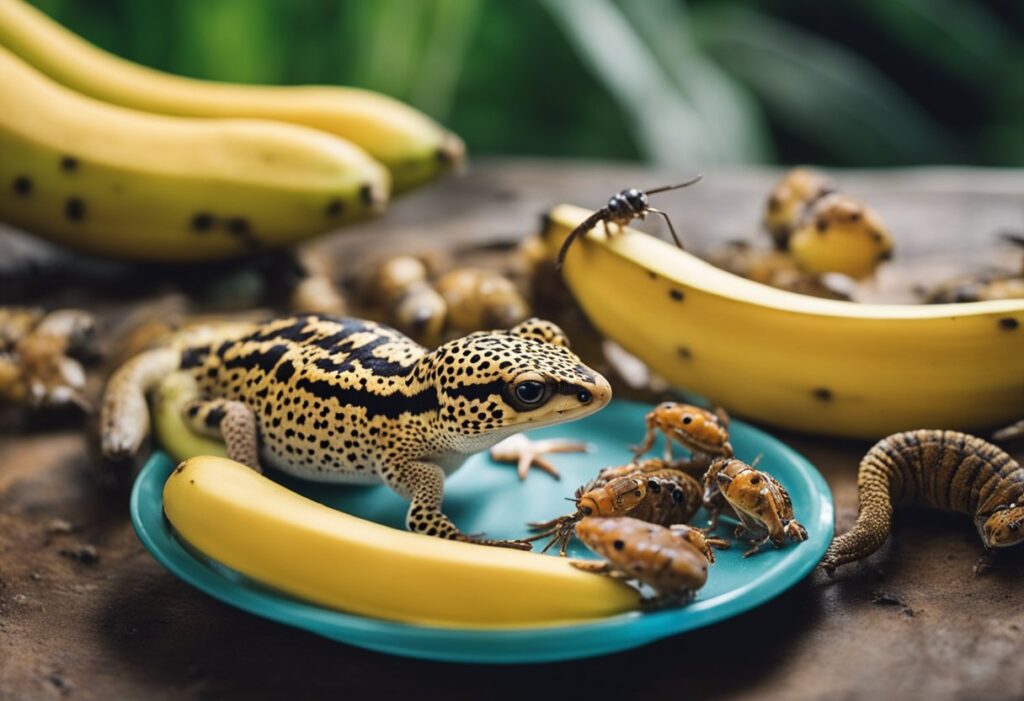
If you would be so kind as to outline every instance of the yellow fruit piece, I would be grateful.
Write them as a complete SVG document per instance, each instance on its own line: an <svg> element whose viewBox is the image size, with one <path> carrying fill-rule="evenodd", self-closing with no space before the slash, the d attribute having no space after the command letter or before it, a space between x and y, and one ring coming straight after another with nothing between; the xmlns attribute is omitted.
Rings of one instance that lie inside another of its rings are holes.
<svg viewBox="0 0 1024 701"><path fill-rule="evenodd" d="M827 177L813 170L795 169L788 172L776 183L767 201L763 219L763 224L773 239L778 250L786 250L790 236L799 223L807 207L813 202L835 188Z"/></svg>
<svg viewBox="0 0 1024 701"><path fill-rule="evenodd" d="M816 298L776 289L730 274L648 235L628 229L609 237L602 225L579 239L569 252L563 272L568 287L595 326L678 387L704 395L735 414L789 429L870 439L909 429L938 428L972 431L1004 425L1024 415L1024 300L938 305L871 305ZM549 214L545 240L552 257L575 226L592 212L563 204Z"/></svg>
<svg viewBox="0 0 1024 701"><path fill-rule="evenodd" d="M164 490L164 511L176 531L197 550L259 582L317 604L366 616L418 624L456 628L511 628L576 623L629 611L637 604L636 592L622 583L574 569L566 559L415 535L360 519L313 502L226 458L203 456L184 461L169 477Z"/></svg>
<svg viewBox="0 0 1024 701"><path fill-rule="evenodd" d="M195 433L183 420L183 410L186 404L198 395L197 383L189 372L178 372L168 376L154 391L152 417L155 437L159 446L179 462L188 458L199 455L208 455L226 457L226 448L222 441Z"/></svg>
<svg viewBox="0 0 1024 701"><path fill-rule="evenodd" d="M891 256L892 240L880 218L873 210L846 196L834 193L820 199L813 204L789 240L789 250L802 269L815 274L842 273L857 280L872 275L879 264Z"/></svg>
<svg viewBox="0 0 1024 701"><path fill-rule="evenodd" d="M89 253L135 260L182 261L220 259L292 244L380 211L390 191L387 171L352 144L319 131L283 123L252 120L199 120L155 115L114 106L85 97L51 81L0 46L0 219L57 243Z"/></svg>
<svg viewBox="0 0 1024 701"><path fill-rule="evenodd" d="M462 142L423 114L392 98L365 90L336 87L279 87L238 85L197 80L167 74L127 61L97 48L21 0L0 0L0 44L24 59L42 73L76 91L105 102L154 113L193 117L270 119L315 128L343 138L359 146L391 171L395 191L404 191L429 180L459 163L465 154Z"/></svg>

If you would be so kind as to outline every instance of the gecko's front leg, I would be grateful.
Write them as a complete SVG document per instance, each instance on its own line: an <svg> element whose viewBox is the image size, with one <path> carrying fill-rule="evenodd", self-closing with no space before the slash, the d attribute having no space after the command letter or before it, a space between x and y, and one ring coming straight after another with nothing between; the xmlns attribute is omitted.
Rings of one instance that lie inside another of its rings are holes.
<svg viewBox="0 0 1024 701"><path fill-rule="evenodd" d="M524 550L531 550L532 544L521 540L496 540L480 538L463 534L441 510L445 475L439 466L425 462L412 461L391 465L384 469L382 475L384 482L403 498L411 500L406 519L406 527L412 532L438 537L486 545Z"/></svg>
<svg viewBox="0 0 1024 701"><path fill-rule="evenodd" d="M226 445L228 457L253 469L258 473L262 472L259 462L258 430L256 418L251 408L242 402L222 399L203 400L197 399L186 404L183 410L185 420L192 430L200 434L222 439Z"/></svg>

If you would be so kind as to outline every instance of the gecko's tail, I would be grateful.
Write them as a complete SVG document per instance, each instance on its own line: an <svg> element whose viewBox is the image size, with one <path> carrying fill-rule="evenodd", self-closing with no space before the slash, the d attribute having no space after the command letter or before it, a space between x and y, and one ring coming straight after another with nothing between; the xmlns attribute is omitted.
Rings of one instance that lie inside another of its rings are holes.
<svg viewBox="0 0 1024 701"><path fill-rule="evenodd" d="M872 448L861 461L858 478L859 510L857 520L849 531L835 538L819 564L830 576L838 566L865 558L879 549L889 536L893 511L890 484L893 467L887 455L883 441Z"/></svg>
<svg viewBox="0 0 1024 701"><path fill-rule="evenodd" d="M178 370L182 364L182 350L164 347L146 351L132 358L112 374L105 388L102 401L100 418L101 446L103 455L109 459L118 460L133 456L138 452L150 429L150 416L145 394L168 375Z"/></svg>

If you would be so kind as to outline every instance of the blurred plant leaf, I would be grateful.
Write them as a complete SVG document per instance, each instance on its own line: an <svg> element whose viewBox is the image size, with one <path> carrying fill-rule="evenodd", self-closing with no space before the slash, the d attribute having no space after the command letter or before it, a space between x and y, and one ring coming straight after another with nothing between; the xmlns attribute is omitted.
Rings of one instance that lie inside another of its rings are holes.
<svg viewBox="0 0 1024 701"><path fill-rule="evenodd" d="M723 161L744 163L765 162L771 150L761 107L747 90L706 57L692 37L692 29L685 3L674 0L623 0L622 7L675 83L689 99L693 107L702 117L706 136L714 141Z"/></svg>
<svg viewBox="0 0 1024 701"><path fill-rule="evenodd" d="M350 55L352 62L348 71L350 79L354 84L380 91L399 98L405 98L411 86L422 43L424 19L431 6L428 2L408 2L404 0L351 0L346 6L347 11L340 20L343 24L340 28L344 36L356 43Z"/></svg>
<svg viewBox="0 0 1024 701"><path fill-rule="evenodd" d="M283 75L283 64L276 58L281 55L281 35L277 30L273 12L253 12L250 0L220 0L213 2L202 0L187 0L179 4L183 26L181 40L185 49L178 52L180 70L186 74L219 80L247 83L280 83ZM220 60L225 56L231 56L231 61Z"/></svg>
<svg viewBox="0 0 1024 701"><path fill-rule="evenodd" d="M781 126L830 152L837 160L852 165L879 165L902 162L937 162L956 158L945 146L953 142L934 121L881 72L859 56L834 43L815 36L753 10L710 5L694 18L700 30L695 32L709 53L731 72L750 86Z"/></svg>
<svg viewBox="0 0 1024 701"><path fill-rule="evenodd" d="M913 52L938 68L941 74L957 80L972 92L977 112L972 147L989 163L999 165L1020 165L1024 151L1024 140L1020 135L1019 121L1024 109L1024 47L1012 29L983 4L958 0L867 0L863 10L874 18L878 27L901 41Z"/></svg>
<svg viewBox="0 0 1024 701"><path fill-rule="evenodd" d="M1021 56L1019 41L983 4L958 0L867 0L861 4L865 12L874 18L882 29L902 40L919 55L925 57L948 73L966 81L985 79L997 81L1001 78L1016 75L1020 84Z"/></svg>
<svg viewBox="0 0 1024 701"><path fill-rule="evenodd" d="M128 50L142 63L152 66L165 64L173 60L174 52L175 31L174 20L176 16L175 8L169 4L162 3L156 4L136 2L119 4L124 22L133 29L124 37Z"/></svg>
<svg viewBox="0 0 1024 701"><path fill-rule="evenodd" d="M431 27L418 61L419 69L407 96L410 103L439 120L444 120L448 117L467 50L476 34L481 9L479 0L435 0L432 5Z"/></svg>
<svg viewBox="0 0 1024 701"><path fill-rule="evenodd" d="M541 0L584 62L601 81L631 124L631 129L640 151L650 161L683 169L698 169L727 160L729 155L718 150L714 142L708 139L703 117L672 82L622 12L610 0Z"/></svg>

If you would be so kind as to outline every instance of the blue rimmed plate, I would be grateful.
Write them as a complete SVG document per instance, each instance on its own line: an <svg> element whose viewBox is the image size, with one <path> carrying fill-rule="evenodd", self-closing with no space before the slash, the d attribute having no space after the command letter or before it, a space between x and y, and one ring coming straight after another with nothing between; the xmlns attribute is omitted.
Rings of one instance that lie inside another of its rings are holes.
<svg viewBox="0 0 1024 701"><path fill-rule="evenodd" d="M768 547L744 561L741 547L718 552L707 583L692 603L680 608L650 613L627 613L579 625L509 630L465 630L403 624L321 608L268 589L194 552L177 540L163 516L162 491L173 464L167 455L157 452L140 471L130 499L134 529L153 556L178 577L214 597L249 612L347 643L386 653L433 660L478 663L535 663L586 657L616 652L723 620L765 603L806 577L824 554L833 533L833 502L824 478L805 458L772 437L742 422L732 421L729 434L738 457L748 461L763 453L761 467L768 470L789 490L797 519L808 528L808 541L778 549ZM524 521L545 521L572 508L564 499L603 466L627 463L631 457L628 447L642 438L647 405L616 400L602 411L581 421L531 432L531 438L558 437L586 440L596 449L588 454L554 456L564 478L559 482L536 470L521 484L512 466L494 464L486 455L475 456L446 483L445 512L466 532L484 532L490 537L513 538L525 535ZM407 503L385 487L354 487L317 484L271 473L282 484L312 499L364 518L402 529ZM578 558L591 556L584 547L574 541L569 554ZM693 522L703 523L702 513Z"/></svg>

